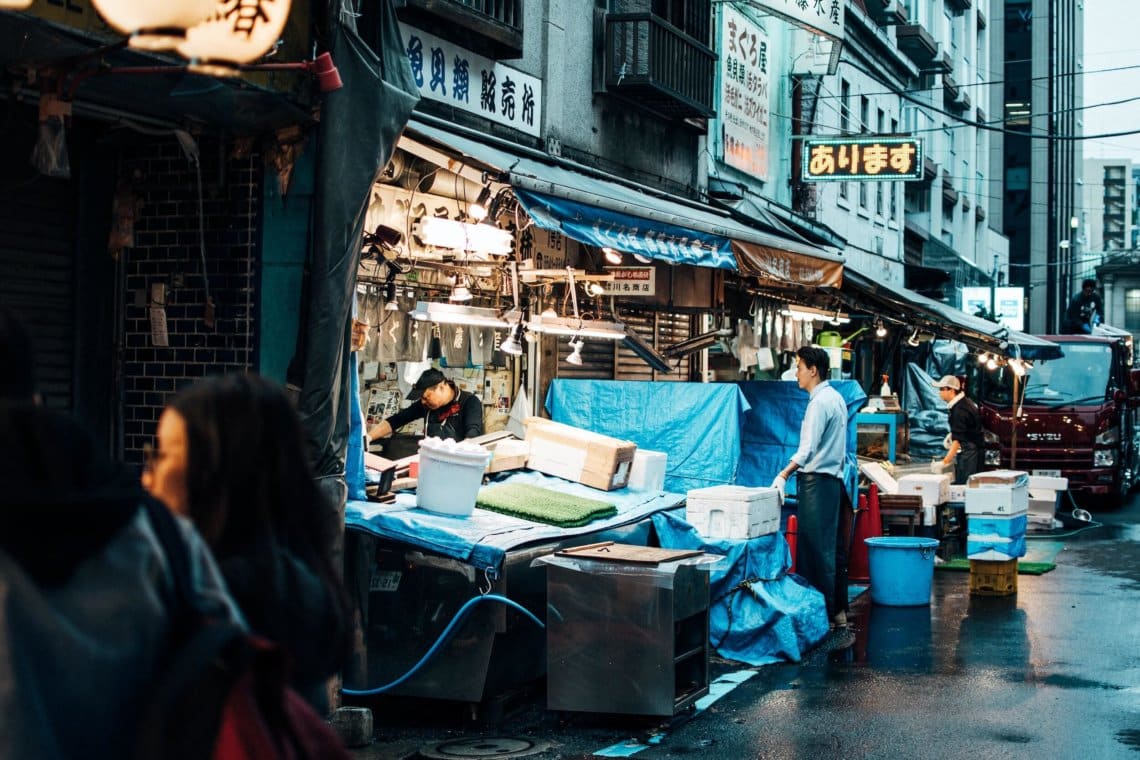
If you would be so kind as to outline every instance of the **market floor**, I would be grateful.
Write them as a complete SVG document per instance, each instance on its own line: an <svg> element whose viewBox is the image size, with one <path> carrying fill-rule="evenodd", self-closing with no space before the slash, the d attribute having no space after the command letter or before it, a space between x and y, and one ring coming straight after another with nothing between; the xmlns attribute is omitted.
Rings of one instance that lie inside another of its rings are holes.
<svg viewBox="0 0 1140 760"><path fill-rule="evenodd" d="M1140 662L1136 637L1140 592L1140 498L1134 498L1120 512L1094 513L1099 526L1030 540L1030 560L1056 563L1056 569L1041 575L1018 575L1016 595L995 598L970 594L968 572L936 570L930 607L886 607L872 604L868 594L859 595L852 607L852 631L834 633L800 663L751 668L723 660L713 660L713 695L671 720L547 712L541 683L530 693L514 695L493 710L475 716L467 705L391 698L373 703L376 741L352 752L359 759L506 757L563 758L611 757L844 758L1000 758L1140 758Z"/></svg>

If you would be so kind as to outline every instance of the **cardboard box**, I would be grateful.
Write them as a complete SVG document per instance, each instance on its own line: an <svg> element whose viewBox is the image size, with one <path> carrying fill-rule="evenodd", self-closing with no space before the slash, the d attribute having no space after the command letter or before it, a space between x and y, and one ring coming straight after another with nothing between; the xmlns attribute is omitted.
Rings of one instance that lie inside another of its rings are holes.
<svg viewBox="0 0 1140 760"><path fill-rule="evenodd" d="M751 488L730 485L689 490L686 500L686 519L705 538L747 539L778 532L780 523L780 503L777 489L766 487Z"/></svg>
<svg viewBox="0 0 1140 760"><path fill-rule="evenodd" d="M663 491L667 468L667 453L649 450L639 448L635 451L631 466L628 487L639 490L658 491Z"/></svg>
<svg viewBox="0 0 1140 760"><path fill-rule="evenodd" d="M487 472L492 473L523 468L526 467L529 456L529 446L526 441L510 438L486 445L492 452L492 458L487 467Z"/></svg>
<svg viewBox="0 0 1140 760"><path fill-rule="evenodd" d="M1024 513L1028 511L1028 489L1024 484L1018 487L998 486L972 487L966 488L965 510L966 514L1013 515Z"/></svg>
<svg viewBox="0 0 1140 760"><path fill-rule="evenodd" d="M1006 538L995 535L979 535L967 534L967 557L971 560L1002 561L1023 557L1026 553L1026 540L1024 535L1016 538Z"/></svg>
<svg viewBox="0 0 1140 760"><path fill-rule="evenodd" d="M902 476L898 480L898 494L903 495L921 495L925 507L939 506L949 500L949 487L951 476L947 474L915 473Z"/></svg>
<svg viewBox="0 0 1140 760"><path fill-rule="evenodd" d="M605 491L627 487L636 444L537 417L531 417L526 419L526 441L530 449L526 465L531 469L578 482Z"/></svg>

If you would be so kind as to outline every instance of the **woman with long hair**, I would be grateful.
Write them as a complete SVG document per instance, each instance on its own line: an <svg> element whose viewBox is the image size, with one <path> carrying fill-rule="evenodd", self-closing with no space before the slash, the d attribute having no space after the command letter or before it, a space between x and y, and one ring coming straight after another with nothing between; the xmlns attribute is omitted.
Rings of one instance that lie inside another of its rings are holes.
<svg viewBox="0 0 1140 760"><path fill-rule="evenodd" d="M233 596L253 632L279 644L292 659L292 684L322 715L328 711L327 679L338 670L349 648L346 595L328 552L339 526L336 511L316 485L306 456L300 420L282 389L257 375L246 374L209 378L180 391L162 413L158 423L155 448L150 452L142 483L153 496L193 522L213 552Z"/></svg>

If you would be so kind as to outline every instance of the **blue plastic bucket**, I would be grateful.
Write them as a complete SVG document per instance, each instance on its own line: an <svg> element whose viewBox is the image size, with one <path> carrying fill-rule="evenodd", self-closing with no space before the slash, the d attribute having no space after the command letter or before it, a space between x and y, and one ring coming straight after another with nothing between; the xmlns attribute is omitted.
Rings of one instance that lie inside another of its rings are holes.
<svg viewBox="0 0 1140 760"><path fill-rule="evenodd" d="M868 556L871 598L874 603L889 606L913 606L928 605L930 601L936 548L939 543L937 539L921 537L873 537L864 539L868 549Z"/></svg>

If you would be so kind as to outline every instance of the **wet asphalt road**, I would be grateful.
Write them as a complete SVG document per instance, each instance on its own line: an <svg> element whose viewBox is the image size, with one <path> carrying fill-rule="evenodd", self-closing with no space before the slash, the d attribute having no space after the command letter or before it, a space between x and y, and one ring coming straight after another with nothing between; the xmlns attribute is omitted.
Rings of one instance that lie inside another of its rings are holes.
<svg viewBox="0 0 1140 760"><path fill-rule="evenodd" d="M521 698L497 725L484 725L459 705L389 700L376 704L376 742L353 753L356 758L486 757L581 758L628 753L640 760L679 758L1140 758L1140 497L1134 496L1121 511L1092 513L1102 526L1030 540L1030 559L1052 557L1057 568L1041 576L1019 575L1016 596L984 597L970 594L968 572L935 571L931 607L899 608L876 606L865 593L853 605L853 634L834 634L800 663L749 668L714 660L713 675L747 679L705 709L666 721L616 716L553 713L544 709L542 688Z"/></svg>

